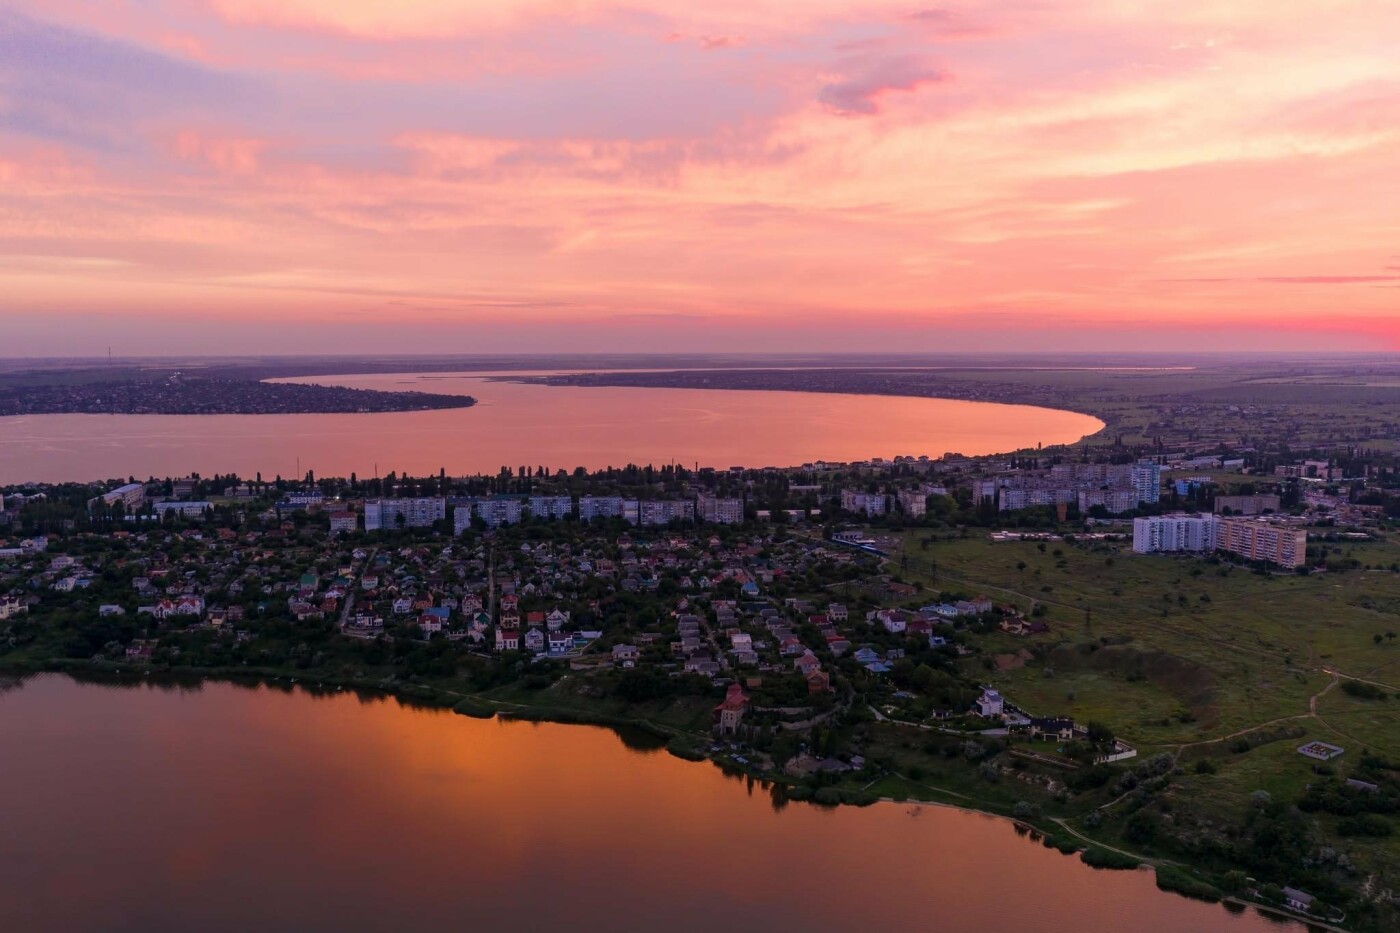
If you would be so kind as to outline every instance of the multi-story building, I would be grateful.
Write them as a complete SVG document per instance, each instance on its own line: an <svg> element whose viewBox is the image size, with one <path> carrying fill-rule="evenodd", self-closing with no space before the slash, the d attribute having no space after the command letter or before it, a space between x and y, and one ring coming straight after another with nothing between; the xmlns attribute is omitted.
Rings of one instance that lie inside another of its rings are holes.
<svg viewBox="0 0 1400 933"><path fill-rule="evenodd" d="M522 497L501 495L488 497L470 497L453 499L453 524L454 534L461 534L472 526L473 520L478 518L489 528L496 528L503 525L519 523L523 518L525 501Z"/></svg>
<svg viewBox="0 0 1400 933"><path fill-rule="evenodd" d="M624 517L624 499L620 497L610 497L580 496L578 503L578 512L579 520L585 522L599 519Z"/></svg>
<svg viewBox="0 0 1400 933"><path fill-rule="evenodd" d="M1069 463L1052 465L1046 474L1016 473L975 481L973 489L976 501L995 501L1000 511L1013 511L1033 507L1058 507L1078 502L1082 511L1099 505L1114 513L1129 511L1144 503L1155 504L1161 497L1161 466L1152 463L1120 464Z"/></svg>
<svg viewBox="0 0 1400 933"><path fill-rule="evenodd" d="M164 501L155 503L153 507L157 515L162 517L168 513L174 513L186 517L199 517L213 508L212 503L205 501Z"/></svg>
<svg viewBox="0 0 1400 933"><path fill-rule="evenodd" d="M1217 545L1219 549L1252 560L1270 563L1289 569L1301 568L1306 562L1307 533L1305 529L1273 524L1262 520L1238 518L1220 518Z"/></svg>
<svg viewBox="0 0 1400 933"><path fill-rule="evenodd" d="M1277 512L1281 510L1281 497L1276 494L1260 494L1256 495L1217 496L1214 505L1215 513L1222 513L1228 509L1232 514L1247 516L1257 515L1270 511Z"/></svg>
<svg viewBox="0 0 1400 933"><path fill-rule="evenodd" d="M644 500L637 503L637 518L635 523L644 526L653 526L666 525L673 521L691 522L695 521L695 503L690 500Z"/></svg>
<svg viewBox="0 0 1400 933"><path fill-rule="evenodd" d="M696 498L696 514L700 521L723 524L742 524L744 517L744 500L740 498L725 498L704 492L699 492Z"/></svg>
<svg viewBox="0 0 1400 933"><path fill-rule="evenodd" d="M358 528L358 521L357 514L352 511L337 511L330 514L330 533L334 535L354 533Z"/></svg>
<svg viewBox="0 0 1400 933"><path fill-rule="evenodd" d="M1116 514L1131 511L1139 505L1138 492L1132 489L1121 489L1103 488L1105 489L1083 490L1078 493L1078 503L1080 511L1085 514L1095 507L1101 507L1111 514Z"/></svg>
<svg viewBox="0 0 1400 933"><path fill-rule="evenodd" d="M392 530L400 527L413 528L431 527L435 522L446 519L446 500L441 497L369 500L365 506L365 527L367 531Z"/></svg>
<svg viewBox="0 0 1400 933"><path fill-rule="evenodd" d="M868 493L851 489L844 489L841 494L841 504L844 511L873 517L886 514L887 509L887 496L883 493Z"/></svg>
<svg viewBox="0 0 1400 933"><path fill-rule="evenodd" d="M533 496L527 501L531 515L535 517L554 520L561 520L570 516L573 511L573 499L569 496Z"/></svg>
<svg viewBox="0 0 1400 933"><path fill-rule="evenodd" d="M898 503L902 512L909 517L923 517L927 511L927 496L923 489L908 489L897 492Z"/></svg>
<svg viewBox="0 0 1400 933"><path fill-rule="evenodd" d="M495 528L503 525L520 523L523 516L524 500L518 497L502 496L495 496L488 498L478 498L472 504L472 510L476 516L481 518L489 528Z"/></svg>
<svg viewBox="0 0 1400 933"><path fill-rule="evenodd" d="M323 505L324 495L319 490L289 491L283 498L282 503L292 508L306 508Z"/></svg>
<svg viewBox="0 0 1400 933"><path fill-rule="evenodd" d="M1214 515L1192 515L1179 513L1167 515L1134 519L1133 550L1139 553L1181 552L1201 553L1216 550L1219 520Z"/></svg>
<svg viewBox="0 0 1400 933"><path fill-rule="evenodd" d="M1137 496L1138 502L1156 505L1161 499L1161 477L1162 469L1160 465L1153 463L1140 463L1130 466L1130 483Z"/></svg>
<svg viewBox="0 0 1400 933"><path fill-rule="evenodd" d="M145 498L145 485L140 483L129 483L121 486L108 492L89 500L89 508L94 507L99 504L110 506L120 503L129 511L140 508L144 504Z"/></svg>

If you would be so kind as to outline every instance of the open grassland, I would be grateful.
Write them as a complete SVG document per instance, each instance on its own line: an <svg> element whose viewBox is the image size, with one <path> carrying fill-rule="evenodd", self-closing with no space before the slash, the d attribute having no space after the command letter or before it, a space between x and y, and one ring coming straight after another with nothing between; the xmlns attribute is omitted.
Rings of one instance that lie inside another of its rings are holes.
<svg viewBox="0 0 1400 933"><path fill-rule="evenodd" d="M1029 613L1042 606L1052 633L1028 639L998 634L985 637L983 649L994 656L1031 648L1036 657L1023 668L984 672L984 678L1037 715L1067 714L1106 723L1126 739L1153 749L1218 738L1280 719L1310 716L1310 699L1328 689L1333 673L1383 684L1390 693L1400 690L1400 638L1386 636L1400 631L1400 574L1387 569L1303 576L1255 573L1244 567L1192 558L1136 555L1124 544L994 543L980 537L935 541L925 548L911 534L902 575L930 590L984 594ZM1387 568L1400 559L1400 547L1385 543L1346 545L1342 549L1368 566ZM1376 746L1400 757L1400 727L1387 716L1373 724ZM1325 713L1345 693L1331 690L1319 700L1319 717Z"/></svg>

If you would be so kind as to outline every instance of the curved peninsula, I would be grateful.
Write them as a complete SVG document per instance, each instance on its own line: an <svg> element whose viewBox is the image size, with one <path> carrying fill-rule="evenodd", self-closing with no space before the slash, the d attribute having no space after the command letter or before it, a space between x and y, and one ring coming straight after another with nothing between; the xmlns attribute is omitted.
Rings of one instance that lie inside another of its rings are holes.
<svg viewBox="0 0 1400 933"><path fill-rule="evenodd" d="M463 408L477 404L472 396L415 392L391 392L311 384L273 383L254 380L175 375L142 378L134 375L117 375L109 381L81 381L59 380L46 384L32 380L0 385L0 416L35 414L149 414L172 415L244 414L342 414L403 412Z"/></svg>

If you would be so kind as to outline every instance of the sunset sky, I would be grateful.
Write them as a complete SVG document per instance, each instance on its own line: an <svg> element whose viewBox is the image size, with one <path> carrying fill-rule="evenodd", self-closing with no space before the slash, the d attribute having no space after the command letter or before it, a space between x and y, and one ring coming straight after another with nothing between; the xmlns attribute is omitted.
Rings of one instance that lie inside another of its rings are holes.
<svg viewBox="0 0 1400 933"><path fill-rule="evenodd" d="M1400 349L1400 3L1395 0L976 0L935 7L877 0L652 0L0 0L0 356L114 353L865 350Z"/></svg>

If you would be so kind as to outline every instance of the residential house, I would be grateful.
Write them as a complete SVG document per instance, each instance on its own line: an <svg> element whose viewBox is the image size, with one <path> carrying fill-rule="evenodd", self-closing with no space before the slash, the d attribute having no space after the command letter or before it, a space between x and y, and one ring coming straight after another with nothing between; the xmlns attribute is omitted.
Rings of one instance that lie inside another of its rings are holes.
<svg viewBox="0 0 1400 933"><path fill-rule="evenodd" d="M750 704L749 697L744 693L742 685L733 682L728 688L725 698L714 710L716 731L721 735L736 735Z"/></svg>

